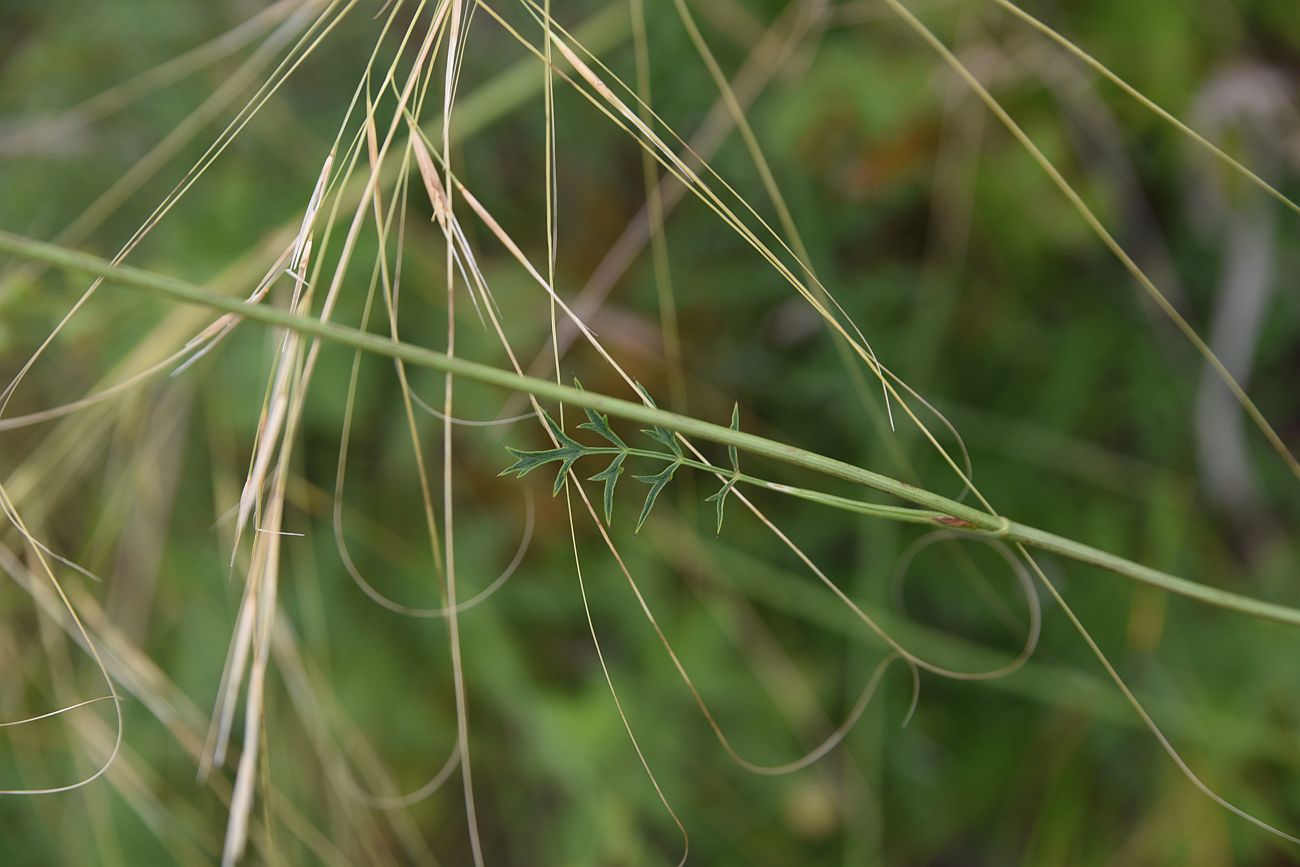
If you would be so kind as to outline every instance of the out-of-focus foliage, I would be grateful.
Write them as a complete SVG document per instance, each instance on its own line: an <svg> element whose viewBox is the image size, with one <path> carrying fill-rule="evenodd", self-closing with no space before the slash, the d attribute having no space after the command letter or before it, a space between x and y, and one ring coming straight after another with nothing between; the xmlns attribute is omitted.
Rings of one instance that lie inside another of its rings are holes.
<svg viewBox="0 0 1300 867"><path fill-rule="evenodd" d="M1010 135L883 3L842 0L782 63L746 111L821 278L883 359L962 431L980 488L1002 513L1206 584L1295 603L1297 482L1253 430L1244 435L1248 493L1216 487L1214 462L1232 458L1196 421L1204 365ZM1207 801L1167 759L1055 606L1045 606L1042 645L1023 671L985 684L922 677L916 712L904 667L892 667L860 724L821 763L785 777L754 776L733 763L710 730L596 529L576 504L576 550L605 664L647 763L691 836L691 863L715 865L1289 864L1300 855ZM109 656L138 673L124 688L125 750L108 777L68 795L0 798L0 864L215 864L221 849L232 769L195 776L244 584L230 564L231 529L276 345L270 332L248 324L194 367L62 420L0 432L0 479L35 536L104 580L53 564ZM342 756L364 789L416 790L441 768L457 737L445 624L376 607L347 575L334 539L332 499L353 353L327 345L309 395L285 524L281 648L272 666L252 857L258 863L470 863L459 779L405 810L372 810L350 795L338 771ZM512 559L533 507L536 527L517 575L460 618L477 809L488 864L675 864L681 845L620 720L587 627L563 495L552 499L549 473L502 480L511 447L545 447L531 419L512 426L456 428L456 547L463 598L487 587ZM1288 444L1300 442L1300 312L1292 276L1300 271L1299 220L991 2L916 2L919 13L993 91L1202 335L1227 339L1245 271L1265 272L1264 312L1235 369ZM205 42L265 8L254 2L9 0L0 7L0 228L112 255L273 69L268 63L97 226L64 231L240 71L251 45L112 113L23 138L32 125ZM738 753L774 765L812 749L848 712L885 649L756 519L733 504L718 536L710 480L695 476L670 485L639 535L632 534L645 488L623 482L609 531L657 620ZM785 282L713 214L688 195L666 222L688 412L724 424L739 401L743 428L956 495L960 482L908 426L890 431L876 385L858 392L827 332ZM1226 797L1291 832L1300 827L1300 655L1294 630L1193 606L1099 571L1043 557L1047 572L1186 758ZM1300 197L1300 122L1294 102L1300 18L1290 2L1110 2L1025 5L1293 197ZM278 250L269 233L297 223L378 33L380 3L365 0L311 56L130 258L131 263L246 296ZM896 565L921 532L761 493L753 499L853 598L931 658L960 669L992 668L1016 653L1024 634L1025 604L997 552L983 545L925 547L902 580ZM440 606L399 381L389 360L361 359L342 515L350 556L379 591L411 607ZM476 127L453 146L457 172L538 263L546 261L542 67L482 12L471 27L458 108ZM558 290L572 301L645 202L639 149L588 103L557 81ZM104 691L46 591L20 585L36 556L6 524L0 602L0 718L21 719ZM106 286L76 316L11 398L4 419L76 399L177 326L164 305ZM51 786L91 772L112 740L112 710L103 703L0 733L0 788ZM672 392L650 252L642 253L588 323L663 406ZM689 141L719 96L669 1L647 0L653 108ZM88 283L9 260L0 269L0 380L8 382ZM418 184L412 184L402 280L402 339L441 349L446 329L444 244ZM549 336L546 299L477 223L471 240L525 365ZM783 0L696 0L690 4L724 71L734 75L787 6ZM553 0L555 16L568 28L605 13L597 54L629 83L636 71L621 0ZM733 133L709 162L773 226L778 218L743 144ZM457 353L505 367L504 353L461 295ZM591 350L576 345L561 367L594 392L628 391ZM458 383L456 415L487 420L502 410L502 392ZM354 266L335 320L359 323L369 267ZM422 454L441 478L441 424L421 412ZM442 374L409 369L414 393L441 408ZM375 261L374 230L361 233L356 260ZM808 480L779 465L753 470L792 484ZM498 3L504 15L532 35L518 4Z"/></svg>

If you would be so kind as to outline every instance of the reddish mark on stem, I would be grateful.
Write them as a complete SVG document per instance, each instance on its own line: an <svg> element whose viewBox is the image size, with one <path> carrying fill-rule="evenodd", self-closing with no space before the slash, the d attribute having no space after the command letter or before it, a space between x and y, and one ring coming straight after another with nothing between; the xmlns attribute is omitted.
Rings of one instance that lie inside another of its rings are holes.
<svg viewBox="0 0 1300 867"><path fill-rule="evenodd" d="M948 515L940 515L932 519L937 523L948 527L959 528L975 528L976 525L968 521Z"/></svg>

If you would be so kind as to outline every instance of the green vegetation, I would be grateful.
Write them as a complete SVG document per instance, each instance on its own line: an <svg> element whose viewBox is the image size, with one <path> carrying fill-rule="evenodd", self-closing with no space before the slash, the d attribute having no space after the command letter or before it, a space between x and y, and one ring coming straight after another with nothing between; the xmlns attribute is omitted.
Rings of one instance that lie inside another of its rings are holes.
<svg viewBox="0 0 1300 867"><path fill-rule="evenodd" d="M218 6L138 0L91 7L61 0L0 11L0 381L0 567L6 616L0 626L0 819L5 863L532 864L1277 864L1300 858L1297 545L1300 403L1293 386L1300 313L1285 286L1297 262L1300 115L1286 94L1300 46L1285 3L1093 5L1077 12L990 0L672 0L298 0Z"/></svg>

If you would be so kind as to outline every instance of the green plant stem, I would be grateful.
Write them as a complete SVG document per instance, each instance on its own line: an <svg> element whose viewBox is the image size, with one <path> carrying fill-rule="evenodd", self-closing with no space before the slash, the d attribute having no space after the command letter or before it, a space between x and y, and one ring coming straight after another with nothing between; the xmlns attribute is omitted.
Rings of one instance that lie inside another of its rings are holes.
<svg viewBox="0 0 1300 867"><path fill-rule="evenodd" d="M855 483L912 503L922 510L876 505L753 479L750 483L826 505L891 519L935 524L1020 543L1098 567L1145 584L1227 610L1300 626L1300 610L1209 587L1148 567L1061 536L970 507L943 496L833 458L731 428L637 403L519 374L332 323L302 317L274 308L215 293L185 281L127 266L116 266L101 258L0 231L0 251L105 278L107 282L144 291L174 301L201 305L246 318L501 388L558 401L734 447L756 455ZM698 469L733 477L733 472L700 462Z"/></svg>
<svg viewBox="0 0 1300 867"><path fill-rule="evenodd" d="M863 501L838 496L815 490L785 485L709 463L662 452L635 448L621 449L614 447L583 447L583 455L622 455L656 460L666 463L673 463L740 483L839 509L869 516L910 523L951 527L953 520L951 516L941 511L896 506Z"/></svg>

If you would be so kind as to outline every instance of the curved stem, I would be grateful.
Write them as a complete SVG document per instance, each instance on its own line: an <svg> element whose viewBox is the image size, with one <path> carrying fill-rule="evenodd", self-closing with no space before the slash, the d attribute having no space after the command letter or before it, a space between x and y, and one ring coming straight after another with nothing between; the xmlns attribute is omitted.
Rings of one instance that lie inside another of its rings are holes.
<svg viewBox="0 0 1300 867"><path fill-rule="evenodd" d="M114 266L105 259L0 231L0 251L105 278L112 283L145 291L171 300L203 306L483 383L585 408L742 449L746 452L862 485L922 507L917 509L877 505L742 476L742 481L826 505L889 519L919 523L931 523L1017 542L1098 567L1154 587L1224 609L1300 626L1300 610L1202 585L1004 517L977 510L946 497L824 455L695 418L549 381L522 375L414 345L211 292L195 284L128 266ZM683 460L682 464L730 477L737 474L706 463Z"/></svg>

